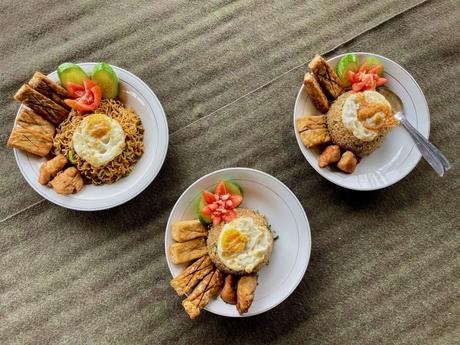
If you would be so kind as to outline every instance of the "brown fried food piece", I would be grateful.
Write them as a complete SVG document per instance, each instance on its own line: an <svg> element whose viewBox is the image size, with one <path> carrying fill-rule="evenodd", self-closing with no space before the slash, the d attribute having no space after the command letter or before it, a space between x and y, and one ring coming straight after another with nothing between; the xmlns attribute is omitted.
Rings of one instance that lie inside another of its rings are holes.
<svg viewBox="0 0 460 345"><path fill-rule="evenodd" d="M199 238L195 239L184 242L176 243L171 244L169 248L169 252L171 259L174 264L179 264L188 262L207 254L206 241L204 237Z"/></svg>
<svg viewBox="0 0 460 345"><path fill-rule="evenodd" d="M18 126L41 133L50 137L54 137L55 131L55 126L45 119L31 110L27 108L23 108L20 112L17 118L16 122Z"/></svg>
<svg viewBox="0 0 460 345"><path fill-rule="evenodd" d="M353 173L358 163L357 157L356 157L354 153L350 151L345 151L337 164L338 168L343 171L350 174Z"/></svg>
<svg viewBox="0 0 460 345"><path fill-rule="evenodd" d="M322 90L315 76L307 72L304 77L304 82L305 90L307 94L311 100L316 109L322 113L326 113L329 109L329 102L326 96Z"/></svg>
<svg viewBox="0 0 460 345"><path fill-rule="evenodd" d="M236 283L234 276L230 274L228 274L225 279L224 286L220 294L220 296L224 302L230 304L235 305L237 302L236 286L235 281Z"/></svg>
<svg viewBox="0 0 460 345"><path fill-rule="evenodd" d="M70 107L65 104L64 99L71 98L67 90L57 83L53 81L46 76L40 72L35 72L35 73L28 83L32 88L43 95L47 97L62 107L70 110Z"/></svg>
<svg viewBox="0 0 460 345"><path fill-rule="evenodd" d="M192 320L198 317L201 311L209 302L211 298L217 295L223 284L223 275L217 268L215 270L209 273L203 279L195 288L192 292L182 303L185 310L189 316Z"/></svg>
<svg viewBox="0 0 460 345"><path fill-rule="evenodd" d="M341 157L340 147L337 145L330 145L326 147L326 148L321 154L319 158L319 162L318 163L319 167L323 168L332 163L335 163L339 161Z"/></svg>
<svg viewBox="0 0 460 345"><path fill-rule="evenodd" d="M325 88L330 95L336 100L345 90L333 67L322 57L317 54L309 64L309 68L315 76L321 86Z"/></svg>
<svg viewBox="0 0 460 345"><path fill-rule="evenodd" d="M325 128L321 128L323 129L319 129L307 130L300 133L300 137L303 144L308 148L310 148L318 145L327 143L331 141L328 130Z"/></svg>
<svg viewBox="0 0 460 345"><path fill-rule="evenodd" d="M17 92L14 98L21 102L46 119L56 125L60 124L68 115L69 111L53 101L35 90L30 86L28 84L24 84Z"/></svg>
<svg viewBox="0 0 460 345"><path fill-rule="evenodd" d="M237 303L236 307L240 315L246 313L250 307L254 299L255 292L257 285L257 275L248 275L246 276L242 276L239 280L237 286Z"/></svg>
<svg viewBox="0 0 460 345"><path fill-rule="evenodd" d="M54 190L59 194L66 195L75 193L79 192L82 188L84 183L82 178L79 172L75 167L70 167L65 170L58 173L50 183Z"/></svg>
<svg viewBox="0 0 460 345"><path fill-rule="evenodd" d="M67 163L67 158L62 154L58 154L56 157L43 163L40 168L39 183L43 185L47 185Z"/></svg>
<svg viewBox="0 0 460 345"><path fill-rule="evenodd" d="M296 119L296 127L298 132L302 132L306 130L315 129L327 128L327 116L325 115L315 115L313 116L302 116Z"/></svg>
<svg viewBox="0 0 460 345"><path fill-rule="evenodd" d="M43 133L25 128L15 127L12 131L7 143L7 146L11 148L17 148L22 150L42 157L47 155L50 151L52 147L53 142L52 138L48 135L44 135Z"/></svg>
<svg viewBox="0 0 460 345"><path fill-rule="evenodd" d="M179 242L183 242L200 237L206 237L208 232L206 227L197 219L195 220L189 220L177 222L172 225L172 237L175 241Z"/></svg>
<svg viewBox="0 0 460 345"><path fill-rule="evenodd" d="M196 261L191 265L185 269L182 273L170 281L170 285L175 289L176 293L180 296L184 294L196 285L200 281L210 272L215 268L209 256L205 255Z"/></svg>

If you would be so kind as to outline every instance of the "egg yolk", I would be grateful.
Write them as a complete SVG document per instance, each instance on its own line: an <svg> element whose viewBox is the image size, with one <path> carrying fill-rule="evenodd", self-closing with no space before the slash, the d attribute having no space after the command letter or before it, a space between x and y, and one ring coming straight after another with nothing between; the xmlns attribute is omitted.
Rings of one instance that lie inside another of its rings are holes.
<svg viewBox="0 0 460 345"><path fill-rule="evenodd" d="M88 132L92 137L96 138L100 138L104 136L105 134L109 132L110 128L110 124L105 115L101 114L93 114L88 117Z"/></svg>
<svg viewBox="0 0 460 345"><path fill-rule="evenodd" d="M232 228L227 230L224 234L221 242L223 254L227 256L229 255L236 254L242 251L245 247L248 241L248 237L237 230Z"/></svg>

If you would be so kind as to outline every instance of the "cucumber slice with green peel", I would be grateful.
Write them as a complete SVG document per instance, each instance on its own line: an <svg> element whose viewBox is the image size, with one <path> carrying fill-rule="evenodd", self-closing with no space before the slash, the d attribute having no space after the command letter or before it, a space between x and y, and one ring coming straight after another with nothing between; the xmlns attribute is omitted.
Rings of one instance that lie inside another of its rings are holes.
<svg viewBox="0 0 460 345"><path fill-rule="evenodd" d="M202 212L202 208L207 205L206 201L205 201L202 193L200 193L200 195L197 199L195 209L196 215L202 224L207 225L211 223L212 223L212 218L209 216L204 215Z"/></svg>
<svg viewBox="0 0 460 345"><path fill-rule="evenodd" d="M371 56L366 58L365 57L366 65L368 70L380 64L382 65L382 68L379 74L380 77L382 77L384 73L384 70L382 61L376 57Z"/></svg>
<svg viewBox="0 0 460 345"><path fill-rule="evenodd" d="M348 79L348 71L351 71L356 72L358 69L360 64L359 61L359 57L355 54L348 54L341 58L336 67L336 72L338 76L342 82L344 86L349 86L352 84L351 83Z"/></svg>
<svg viewBox="0 0 460 345"><path fill-rule="evenodd" d="M108 99L113 99L118 96L119 82L116 72L112 68L109 64L103 62L94 66L91 79L101 88L102 92L102 97Z"/></svg>
<svg viewBox="0 0 460 345"><path fill-rule="evenodd" d="M240 195L243 196L243 192L241 187L239 184L232 180L224 180L224 182L226 189L227 193Z"/></svg>
<svg viewBox="0 0 460 345"><path fill-rule="evenodd" d="M72 82L77 84L82 85L84 80L89 80L89 77L80 66L72 63L64 63L59 66L57 70L58 76L63 87L67 89L66 82Z"/></svg>

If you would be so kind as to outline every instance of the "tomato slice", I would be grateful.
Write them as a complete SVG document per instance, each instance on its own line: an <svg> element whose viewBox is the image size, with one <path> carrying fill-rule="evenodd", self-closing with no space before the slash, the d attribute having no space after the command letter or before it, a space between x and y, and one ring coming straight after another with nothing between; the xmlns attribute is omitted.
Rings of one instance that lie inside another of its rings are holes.
<svg viewBox="0 0 460 345"><path fill-rule="evenodd" d="M82 113L83 113L97 109L100 105L102 94L101 88L92 81L90 80L84 80L84 92L80 89L74 89L75 95L81 95L75 99L67 99L63 101L73 109Z"/></svg>
<svg viewBox="0 0 460 345"><path fill-rule="evenodd" d="M204 192L203 190L203 196L205 200L208 204L211 204L215 202L216 200L215 195L213 193L209 193L211 192L205 190Z"/></svg>
<svg viewBox="0 0 460 345"><path fill-rule="evenodd" d="M85 91L85 87L84 86L73 82L68 81L65 83L65 87L72 98L78 98L84 95Z"/></svg>
<svg viewBox="0 0 460 345"><path fill-rule="evenodd" d="M235 194L230 196L230 199L234 208L238 207L242 202L243 201L243 197L241 195Z"/></svg>
<svg viewBox="0 0 460 345"><path fill-rule="evenodd" d="M381 72L383 68L383 65L381 64L379 64L374 67L370 69L369 69L368 73L371 74L376 74L378 76Z"/></svg>
<svg viewBox="0 0 460 345"><path fill-rule="evenodd" d="M224 181L220 181L217 186L216 189L216 194L220 196L223 195L227 194L227 193Z"/></svg>
<svg viewBox="0 0 460 345"><path fill-rule="evenodd" d="M384 78L379 77L376 81L376 86L380 86L386 83L388 81L386 80L388 79Z"/></svg>

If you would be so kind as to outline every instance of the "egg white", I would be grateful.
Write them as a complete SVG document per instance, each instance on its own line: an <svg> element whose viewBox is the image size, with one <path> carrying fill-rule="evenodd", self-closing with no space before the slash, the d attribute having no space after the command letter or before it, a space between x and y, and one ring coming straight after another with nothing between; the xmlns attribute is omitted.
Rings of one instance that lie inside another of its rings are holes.
<svg viewBox="0 0 460 345"><path fill-rule="evenodd" d="M108 163L117 156L122 153L125 146L125 134L119 122L103 114L92 114L84 118L74 133L72 139L73 147L76 153L83 159L95 167L99 167ZM105 134L99 137L91 134L91 120L95 115L99 116L104 126L108 127L109 129Z"/></svg>
<svg viewBox="0 0 460 345"><path fill-rule="evenodd" d="M360 103L356 102L357 94L353 94L346 99L343 106L342 111L342 120L345 127L351 131L355 137L361 140L366 141L372 141L378 136L378 132L369 129L363 126L363 124L359 121L358 116L359 104ZM364 91L363 94L365 98L368 103L373 103L382 104L389 107L391 109L390 105L383 95L375 91ZM373 115L375 116L367 120L370 125L375 125L373 122L373 118L377 115Z"/></svg>
<svg viewBox="0 0 460 345"><path fill-rule="evenodd" d="M250 272L265 259L266 254L270 247L272 240L270 231L266 228L256 225L251 217L240 217L224 225L217 242L217 252L219 257L224 264L231 269L237 271L245 271ZM248 241L241 252L229 255L224 255L222 248L222 241L226 232L231 229L235 229L248 238Z"/></svg>

